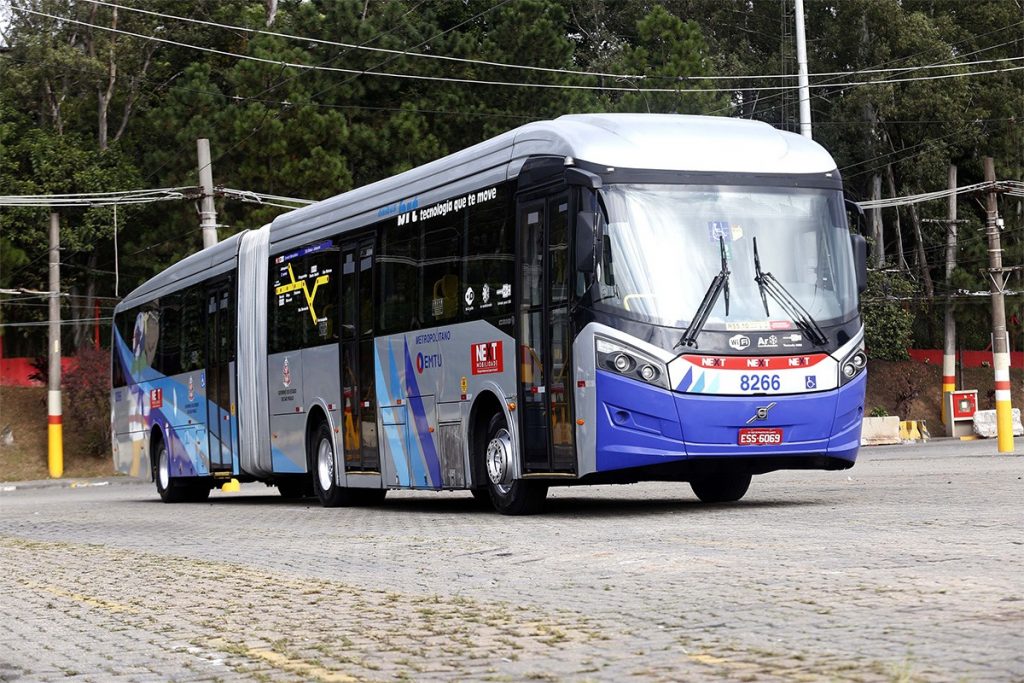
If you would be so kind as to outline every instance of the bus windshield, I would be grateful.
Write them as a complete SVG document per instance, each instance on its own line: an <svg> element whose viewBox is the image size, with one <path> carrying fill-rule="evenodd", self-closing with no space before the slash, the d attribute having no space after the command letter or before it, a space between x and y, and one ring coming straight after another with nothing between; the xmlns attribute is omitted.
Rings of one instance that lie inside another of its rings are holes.
<svg viewBox="0 0 1024 683"><path fill-rule="evenodd" d="M603 254L595 301L619 314L665 326L685 326L695 315L710 284L722 269L721 246L723 242L731 281L728 314L725 297L719 298L702 329L767 329L772 322L791 320L775 299L762 297L756 277L753 240L756 236L762 271L772 274L819 325L837 324L855 314L857 304L855 274L841 193L837 190L754 186L707 186L656 184L608 185L601 192L607 214Z"/></svg>

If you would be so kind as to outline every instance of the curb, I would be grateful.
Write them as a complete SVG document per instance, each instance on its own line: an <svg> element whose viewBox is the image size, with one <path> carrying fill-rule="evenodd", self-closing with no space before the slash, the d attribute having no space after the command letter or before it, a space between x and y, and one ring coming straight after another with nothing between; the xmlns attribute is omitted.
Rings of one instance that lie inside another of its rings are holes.
<svg viewBox="0 0 1024 683"><path fill-rule="evenodd" d="M37 480L0 482L0 493L12 492L18 490L46 489L55 488L83 488L132 484L149 483L148 479L124 476L115 477L77 478L68 478Z"/></svg>

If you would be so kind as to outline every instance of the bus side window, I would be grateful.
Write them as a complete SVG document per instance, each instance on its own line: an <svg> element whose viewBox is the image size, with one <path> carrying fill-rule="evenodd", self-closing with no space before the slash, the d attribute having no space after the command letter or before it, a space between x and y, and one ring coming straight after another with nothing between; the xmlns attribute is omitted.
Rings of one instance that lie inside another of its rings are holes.
<svg viewBox="0 0 1024 683"><path fill-rule="evenodd" d="M421 263L421 284L423 295L419 318L427 325L453 321L458 318L464 299L461 295L464 290L460 283L461 259L465 216L463 211L435 218L419 223L423 228L423 257ZM473 297L465 297L467 308L476 305L479 292L475 292Z"/></svg>
<svg viewBox="0 0 1024 683"><path fill-rule="evenodd" d="M380 292L378 300L380 307L380 333L387 334L411 330L419 328L420 275L421 247L420 232L418 228L423 223L415 223L398 226L396 221L385 224L381 234L381 246L377 261L380 272Z"/></svg>
<svg viewBox="0 0 1024 683"><path fill-rule="evenodd" d="M465 262L465 286L473 288L478 298L478 305L467 315L468 319L485 318L511 314L512 291L515 269L514 244L514 223L507 188L499 185L494 199L469 207ZM481 301L486 287L488 302Z"/></svg>
<svg viewBox="0 0 1024 683"><path fill-rule="evenodd" d="M118 344L116 339L112 338L111 345L112 352L111 357L111 384L112 388L117 388L125 386L127 382L125 375ZM112 323L112 336L120 336L120 329L123 325L124 311L114 315Z"/></svg>
<svg viewBox="0 0 1024 683"><path fill-rule="evenodd" d="M205 298L203 291L196 285L185 290L182 294L182 302L180 318L181 352L181 372L188 372L204 368L204 349L205 333L203 309Z"/></svg>
<svg viewBox="0 0 1024 683"><path fill-rule="evenodd" d="M160 302L159 324L161 328L159 339L156 368L160 372L166 376L178 375L181 371L180 323L181 303L180 294L174 293L161 297Z"/></svg>

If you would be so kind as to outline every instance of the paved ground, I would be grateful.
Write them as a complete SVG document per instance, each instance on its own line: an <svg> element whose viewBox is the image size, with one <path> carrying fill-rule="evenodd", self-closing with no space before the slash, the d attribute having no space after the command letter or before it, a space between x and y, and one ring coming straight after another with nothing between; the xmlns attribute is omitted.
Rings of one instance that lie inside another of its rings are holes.
<svg viewBox="0 0 1024 683"><path fill-rule="evenodd" d="M686 485L653 484L554 490L545 516L509 519L476 510L467 494L391 493L384 508L325 510L307 502L286 502L264 486L244 485L240 494L215 493L209 504L168 506L159 503L150 484L127 483L71 488L21 486L0 492L0 679L57 680L513 680L536 679L996 681L1024 680L1023 458L997 455L994 442L945 442L865 450L856 468L846 472L788 472L756 478L748 496L737 505L699 506Z"/></svg>

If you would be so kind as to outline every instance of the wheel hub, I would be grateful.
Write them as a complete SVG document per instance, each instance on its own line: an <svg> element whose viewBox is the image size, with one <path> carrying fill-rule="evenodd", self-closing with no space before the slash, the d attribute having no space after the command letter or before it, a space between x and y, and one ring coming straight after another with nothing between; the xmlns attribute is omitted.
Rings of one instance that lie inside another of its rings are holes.
<svg viewBox="0 0 1024 683"><path fill-rule="evenodd" d="M492 437L487 446L486 453L486 463L488 476L491 484L503 490L511 484L512 476L512 445L510 435L507 429L502 428Z"/></svg>
<svg viewBox="0 0 1024 683"><path fill-rule="evenodd" d="M318 447L317 472L321 490L325 491L329 491L334 483L334 458L333 449L328 439L322 439Z"/></svg>
<svg viewBox="0 0 1024 683"><path fill-rule="evenodd" d="M159 483L162 490L167 490L169 486L169 481L170 477L169 472L169 460L166 448L160 450L158 462L158 471Z"/></svg>

